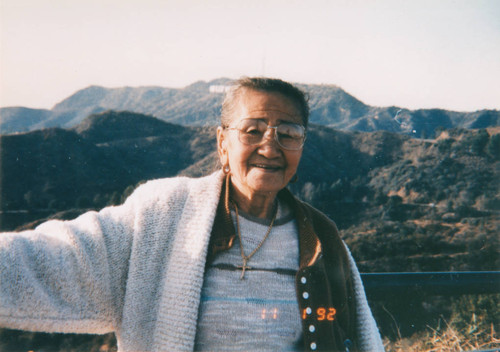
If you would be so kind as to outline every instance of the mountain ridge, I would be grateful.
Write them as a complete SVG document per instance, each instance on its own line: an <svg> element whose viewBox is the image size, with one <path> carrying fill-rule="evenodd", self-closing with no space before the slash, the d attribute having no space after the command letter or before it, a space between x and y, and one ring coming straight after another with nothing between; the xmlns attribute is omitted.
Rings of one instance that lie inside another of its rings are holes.
<svg viewBox="0 0 500 352"><path fill-rule="evenodd" d="M181 125L210 126L217 125L223 96L220 92L211 90L211 87L231 85L232 80L228 78L220 78L210 81L197 81L183 88L169 88L153 86L106 88L101 86L94 85L81 89L58 103L50 110L6 107L0 109L0 135L52 127L71 128L76 126L89 115L109 110L126 111L150 115L165 121ZM307 92L310 98L310 122L344 130L367 132L381 130L407 134L413 137L422 138L434 136L436 128L484 128L500 125L500 110L480 110L472 112L459 112L440 109L423 109L411 110L395 106L383 107L369 106L335 85L296 84Z"/></svg>

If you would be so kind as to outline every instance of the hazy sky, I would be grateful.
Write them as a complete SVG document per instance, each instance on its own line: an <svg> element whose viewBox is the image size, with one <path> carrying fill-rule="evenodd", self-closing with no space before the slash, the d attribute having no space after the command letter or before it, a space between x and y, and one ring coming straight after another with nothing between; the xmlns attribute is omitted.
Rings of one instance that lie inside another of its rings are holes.
<svg viewBox="0 0 500 352"><path fill-rule="evenodd" d="M267 75L297 82L331 84L339 86L367 104L382 106L395 105L412 109L437 107L456 110L500 109L500 0L429 0L360 1L310 0L0 0L0 76L0 106L24 106L38 108L49 108L76 91L90 85L110 87L155 85L169 87L183 87L197 81L224 77L237 78L243 75Z"/></svg>

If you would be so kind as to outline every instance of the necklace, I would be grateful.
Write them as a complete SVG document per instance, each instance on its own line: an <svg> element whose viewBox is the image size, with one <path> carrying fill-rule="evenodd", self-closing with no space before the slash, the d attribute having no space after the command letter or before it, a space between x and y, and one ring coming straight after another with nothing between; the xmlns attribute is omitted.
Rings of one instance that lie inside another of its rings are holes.
<svg viewBox="0 0 500 352"><path fill-rule="evenodd" d="M236 215L236 220L237 232L240 245L241 256L243 261L242 266L237 266L237 268L243 269L240 278L241 281L244 277L246 269L250 269L252 268L246 265L251 258L261 247L269 235L272 229L275 219L276 219L278 207L276 207L273 217L266 233L263 239L258 245L249 255L245 255L243 247L242 238L240 230L238 208L233 201L233 205L235 209Z"/></svg>

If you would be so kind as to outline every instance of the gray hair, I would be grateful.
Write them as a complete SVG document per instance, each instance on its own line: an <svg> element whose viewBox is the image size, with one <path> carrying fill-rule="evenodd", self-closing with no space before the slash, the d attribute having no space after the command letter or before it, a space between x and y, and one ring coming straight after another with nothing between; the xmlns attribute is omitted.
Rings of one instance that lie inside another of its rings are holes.
<svg viewBox="0 0 500 352"><path fill-rule="evenodd" d="M236 81L229 91L227 92L222 105L221 116L221 123L222 127L228 127L233 117L233 114L239 102L242 92L247 89L265 92L279 93L294 102L302 118L304 127L307 127L309 115L308 97L306 93L289 83L279 79L260 77L243 77Z"/></svg>

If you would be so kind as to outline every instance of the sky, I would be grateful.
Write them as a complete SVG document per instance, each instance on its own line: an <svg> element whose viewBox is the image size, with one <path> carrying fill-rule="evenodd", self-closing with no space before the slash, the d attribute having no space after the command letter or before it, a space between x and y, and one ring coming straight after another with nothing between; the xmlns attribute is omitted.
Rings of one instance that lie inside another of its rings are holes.
<svg viewBox="0 0 500 352"><path fill-rule="evenodd" d="M108 87L137 86L158 86L180 88L200 80L206 81L221 77L238 78L242 76L270 76L300 83L337 85L368 105L379 106L397 106L410 109L441 108L458 111L472 111L482 109L500 109L500 0L306 0L0 0L0 106L22 106L34 108L50 108L78 90L93 85Z"/></svg>

